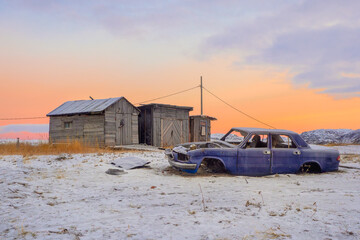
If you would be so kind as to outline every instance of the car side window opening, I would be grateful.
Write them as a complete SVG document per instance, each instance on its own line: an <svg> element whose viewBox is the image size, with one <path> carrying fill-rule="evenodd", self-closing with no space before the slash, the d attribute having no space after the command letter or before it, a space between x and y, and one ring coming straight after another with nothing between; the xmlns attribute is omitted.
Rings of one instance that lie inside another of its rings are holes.
<svg viewBox="0 0 360 240"><path fill-rule="evenodd" d="M268 145L268 135L264 134L253 134L250 138L246 144L246 148L266 148Z"/></svg>
<svg viewBox="0 0 360 240"><path fill-rule="evenodd" d="M296 148L296 146L294 142L292 140L288 135L274 134L273 134L271 138L272 142L272 148Z"/></svg>

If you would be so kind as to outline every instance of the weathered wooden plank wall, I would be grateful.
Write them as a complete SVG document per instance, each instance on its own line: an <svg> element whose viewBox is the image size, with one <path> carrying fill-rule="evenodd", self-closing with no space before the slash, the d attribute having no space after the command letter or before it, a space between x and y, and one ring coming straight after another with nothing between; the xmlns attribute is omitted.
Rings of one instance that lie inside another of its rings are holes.
<svg viewBox="0 0 360 240"><path fill-rule="evenodd" d="M97 114L86 114L66 116L51 116L49 130L50 141L54 143L64 142L78 140L86 144L94 146L111 146L129 144L135 144L139 143L138 126L138 117L139 111L124 98L123 98L110 106L101 113ZM71 127L67 129L65 126L65 122L71 122Z"/></svg>
<svg viewBox="0 0 360 240"><path fill-rule="evenodd" d="M94 146L104 146L105 143L104 138L104 115L73 115L71 116L54 116L50 117L49 132L49 137L51 142L54 143L67 142L71 141L78 140L86 144ZM71 122L71 126L69 129L65 129L65 122Z"/></svg>
<svg viewBox="0 0 360 240"><path fill-rule="evenodd" d="M211 119L214 119L206 116L202 117L198 116L192 116L189 121L190 123L190 141L193 142L205 141L209 141L211 136ZM205 135L202 135L202 123L201 125L202 122L204 127L205 125Z"/></svg>
<svg viewBox="0 0 360 240"><path fill-rule="evenodd" d="M139 142L139 134L138 130L139 132L138 125L138 114L140 113L133 113L131 117L131 121L132 143L134 144L138 144Z"/></svg>
<svg viewBox="0 0 360 240"><path fill-rule="evenodd" d="M138 125L138 116L139 112L128 102L124 99L121 100L112 105L105 110L105 142L107 146L135 144L139 144Z"/></svg>
<svg viewBox="0 0 360 240"><path fill-rule="evenodd" d="M173 146L180 143L189 142L189 110L179 108L160 105L148 105L140 107L142 112L139 120L140 138L142 143L160 147L164 147Z"/></svg>

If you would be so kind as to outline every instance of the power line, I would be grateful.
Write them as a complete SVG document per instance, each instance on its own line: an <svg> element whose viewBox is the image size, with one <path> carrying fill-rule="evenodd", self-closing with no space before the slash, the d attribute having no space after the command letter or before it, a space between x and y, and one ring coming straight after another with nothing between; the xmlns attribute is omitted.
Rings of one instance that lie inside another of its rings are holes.
<svg viewBox="0 0 360 240"><path fill-rule="evenodd" d="M201 86L197 86L184 90L174 93L164 96L160 97L145 101L137 103L134 104L142 104L144 103L153 101L168 97L176 95L182 93L192 90L196 88L198 88Z"/></svg>
<svg viewBox="0 0 360 240"><path fill-rule="evenodd" d="M135 104L139 104L148 102L164 98L172 96L185 92L192 90L201 86L197 86L184 90L174 93L164 96L160 97L145 101L137 103ZM0 119L1 120L24 120L37 119L48 118L46 117L25 117L21 118L4 118Z"/></svg>
<svg viewBox="0 0 360 240"><path fill-rule="evenodd" d="M247 114L244 112L236 108L223 100L214 94L204 87L203 87L206 91L219 100L233 109L248 117L249 118L253 119L254 120L271 128L275 129L276 128L272 126L257 119L248 114Z"/></svg>
<svg viewBox="0 0 360 240"><path fill-rule="evenodd" d="M26 117L24 118L6 118L0 119L1 120L26 120L33 119L37 119L48 118L46 117Z"/></svg>
<svg viewBox="0 0 360 240"><path fill-rule="evenodd" d="M262 124L274 129L276 128L272 126L255 118L248 114L236 108L211 92L206 88L200 85L194 87L177 92L167 95L156 98L141 102L135 104L141 104L157 100L165 98L176 95L182 93L192 90L196 88L202 87L204 89L210 94L222 102L238 112ZM0 119L1 120L22 120L39 119L48 118L46 117L26 117L22 118L4 118Z"/></svg>

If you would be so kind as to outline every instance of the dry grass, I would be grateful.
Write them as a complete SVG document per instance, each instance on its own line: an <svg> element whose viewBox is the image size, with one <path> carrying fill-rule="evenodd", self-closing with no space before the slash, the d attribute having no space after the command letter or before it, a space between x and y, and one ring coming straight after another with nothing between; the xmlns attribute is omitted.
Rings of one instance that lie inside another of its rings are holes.
<svg viewBox="0 0 360 240"><path fill-rule="evenodd" d="M360 155L358 154L341 154L341 163L353 163L360 162Z"/></svg>
<svg viewBox="0 0 360 240"><path fill-rule="evenodd" d="M24 239L26 236L26 235L30 234L34 239L36 237L36 233L29 231L25 230L24 226L21 226L19 230L18 228L18 236Z"/></svg>
<svg viewBox="0 0 360 240"><path fill-rule="evenodd" d="M94 147L88 146L79 141L75 141L73 142L65 143L61 144L57 144L41 143L37 144L21 143L18 145L15 143L8 143L0 144L0 155L23 155L24 157L28 157L34 155L56 155L65 153L69 154L88 153L97 153L120 152L138 151L139 150L119 149L106 148Z"/></svg>
<svg viewBox="0 0 360 240"><path fill-rule="evenodd" d="M86 146L80 142L75 142L60 144L39 143L35 145L27 143L21 143L18 145L15 143L10 143L0 144L0 155L21 155L25 156L38 155L54 155L64 153L89 153L98 152L102 150L98 148L90 147Z"/></svg>
<svg viewBox="0 0 360 240"><path fill-rule="evenodd" d="M354 143L330 143L326 144L320 144L320 145L329 147L336 146L347 146L356 145L360 145L360 144Z"/></svg>
<svg viewBox="0 0 360 240"><path fill-rule="evenodd" d="M257 232L257 239L290 239L291 237L291 235L289 234L287 234L280 229L280 226L276 227L269 228L268 230L267 230L263 232Z"/></svg>

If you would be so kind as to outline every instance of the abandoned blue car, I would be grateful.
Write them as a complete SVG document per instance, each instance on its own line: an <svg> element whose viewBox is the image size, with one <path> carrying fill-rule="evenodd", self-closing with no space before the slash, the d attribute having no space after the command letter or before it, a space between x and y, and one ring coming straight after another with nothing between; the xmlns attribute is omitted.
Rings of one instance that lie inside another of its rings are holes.
<svg viewBox="0 0 360 240"><path fill-rule="evenodd" d="M235 175L258 176L276 174L306 172L312 173L338 170L340 158L339 151L330 149L313 149L295 132L285 130L252 128L233 128L219 140L207 142L186 143L177 146L172 149L166 149L165 153L168 158L170 165L185 172L192 173L196 173L200 167L210 172L227 172Z"/></svg>

